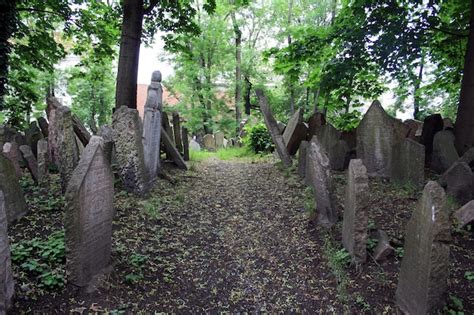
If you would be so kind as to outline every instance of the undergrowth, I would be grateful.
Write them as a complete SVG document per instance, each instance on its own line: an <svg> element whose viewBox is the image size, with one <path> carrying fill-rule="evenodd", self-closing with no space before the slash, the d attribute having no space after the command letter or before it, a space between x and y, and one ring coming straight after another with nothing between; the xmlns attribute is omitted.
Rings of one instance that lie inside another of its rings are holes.
<svg viewBox="0 0 474 315"><path fill-rule="evenodd" d="M265 155L257 154L247 147L235 147L223 148L213 152L202 150L200 151L190 150L190 161L198 162L207 160L213 158L221 160L241 160L253 162L257 162L265 159L266 157Z"/></svg>

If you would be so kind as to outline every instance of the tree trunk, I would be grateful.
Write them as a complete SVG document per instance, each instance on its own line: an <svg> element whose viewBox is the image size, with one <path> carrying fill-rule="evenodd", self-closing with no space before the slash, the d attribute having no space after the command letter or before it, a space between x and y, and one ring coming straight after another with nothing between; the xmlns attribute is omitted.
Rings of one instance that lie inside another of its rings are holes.
<svg viewBox="0 0 474 315"><path fill-rule="evenodd" d="M320 112L319 111L319 107L318 109L319 101L320 91L321 89L319 85L317 89L317 90L314 91L314 113Z"/></svg>
<svg viewBox="0 0 474 315"><path fill-rule="evenodd" d="M17 22L16 9L16 0L10 1L0 1L0 21L2 21L0 24L0 111L5 108L4 101L4 96L6 92L6 88L8 69L8 59L10 51L10 46L9 39L16 28Z"/></svg>
<svg viewBox="0 0 474 315"><path fill-rule="evenodd" d="M235 99L236 121L236 135L240 135L240 128L241 114L240 110L241 94L241 48L242 34L238 26L235 14L235 11L232 11L231 16L233 24L235 35L235 56L236 60L235 79L236 83L235 90Z"/></svg>
<svg viewBox="0 0 474 315"><path fill-rule="evenodd" d="M250 95L252 87L252 84L247 76L245 76L246 87L245 96L245 113L248 115L250 115L251 105L251 95Z"/></svg>
<svg viewBox="0 0 474 315"><path fill-rule="evenodd" d="M466 152L469 148L474 146L474 0L471 0L471 13L469 34L464 66L463 76L460 95L460 102L458 107L456 123L455 124L455 143L457 151L461 155Z"/></svg>
<svg viewBox="0 0 474 315"><path fill-rule="evenodd" d="M293 82L289 82L290 98L290 111L291 115L293 115L295 111L295 94ZM293 0L288 1L288 28L290 27L292 19ZM292 41L291 35L290 34L288 29L288 37L287 35L288 46L290 46Z"/></svg>
<svg viewBox="0 0 474 315"><path fill-rule="evenodd" d="M130 108L136 108L137 79L139 58L143 19L145 11L143 5L143 0L124 0L123 9L123 17L121 39L118 67L116 90L116 102L115 107L118 108L124 104Z"/></svg>
<svg viewBox="0 0 474 315"><path fill-rule="evenodd" d="M418 76L415 82L414 87L413 98L414 96L414 119L419 120L419 114L420 98L418 94L418 91L420 87L423 76L424 61L424 57L423 55L420 63Z"/></svg>

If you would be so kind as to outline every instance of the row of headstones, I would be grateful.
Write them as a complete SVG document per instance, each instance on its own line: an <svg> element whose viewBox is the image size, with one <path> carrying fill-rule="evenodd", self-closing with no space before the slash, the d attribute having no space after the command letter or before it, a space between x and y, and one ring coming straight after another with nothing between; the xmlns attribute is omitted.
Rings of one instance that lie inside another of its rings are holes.
<svg viewBox="0 0 474 315"><path fill-rule="evenodd" d="M228 140L225 137L224 133L220 131L213 134L207 134L203 136L203 145L206 150L211 151L215 151L219 149L225 148L236 145L236 141L232 138ZM194 141L193 146L195 150L201 150L200 146L198 142L193 140Z"/></svg>

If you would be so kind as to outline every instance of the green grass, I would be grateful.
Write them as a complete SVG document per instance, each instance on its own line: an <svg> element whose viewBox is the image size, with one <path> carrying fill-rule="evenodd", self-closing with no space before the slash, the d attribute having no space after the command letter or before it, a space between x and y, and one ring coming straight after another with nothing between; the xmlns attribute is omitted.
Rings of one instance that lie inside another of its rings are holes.
<svg viewBox="0 0 474 315"><path fill-rule="evenodd" d="M250 148L246 147L232 147L220 149L215 152L203 151L205 150L198 151L190 150L190 160L200 162L211 158L215 158L221 160L243 160L251 162L254 162L265 159L265 157L259 154L255 154Z"/></svg>

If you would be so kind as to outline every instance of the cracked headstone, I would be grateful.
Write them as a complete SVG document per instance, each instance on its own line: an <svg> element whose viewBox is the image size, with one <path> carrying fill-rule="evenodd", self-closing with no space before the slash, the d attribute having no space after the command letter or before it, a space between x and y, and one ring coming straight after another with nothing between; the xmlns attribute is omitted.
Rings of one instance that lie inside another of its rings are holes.
<svg viewBox="0 0 474 315"><path fill-rule="evenodd" d="M6 314L12 305L12 300L14 293L14 282L11 261L11 256L8 235L8 225L7 220L6 205L4 193L0 190L0 314Z"/></svg>
<svg viewBox="0 0 474 315"><path fill-rule="evenodd" d="M27 205L24 196L14 169L14 167L10 160L0 154L0 190L2 190L5 198L6 215L9 223L14 221L24 216L28 211Z"/></svg>
<svg viewBox="0 0 474 315"><path fill-rule="evenodd" d="M408 183L420 187L424 184L425 149L423 145L409 138L408 138L394 146L392 153L391 181L402 184Z"/></svg>
<svg viewBox="0 0 474 315"><path fill-rule="evenodd" d="M406 227L404 250L404 254L401 265L396 296L397 304L404 313L411 314L430 314L440 310L444 303L444 296L446 292L449 267L449 244L451 240L449 215L446 205L446 197L443 188L433 181L429 181L424 189L423 194Z"/></svg>

